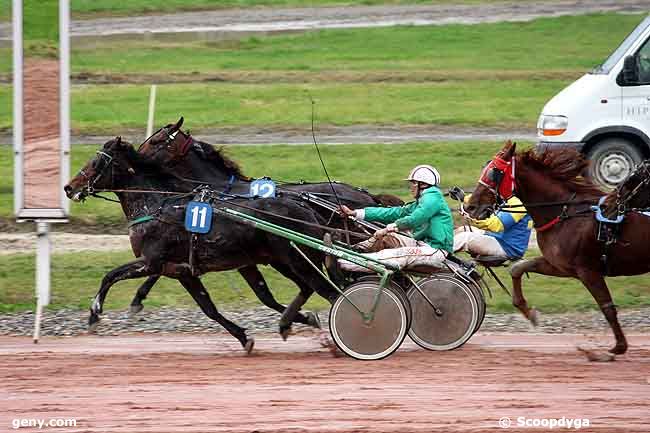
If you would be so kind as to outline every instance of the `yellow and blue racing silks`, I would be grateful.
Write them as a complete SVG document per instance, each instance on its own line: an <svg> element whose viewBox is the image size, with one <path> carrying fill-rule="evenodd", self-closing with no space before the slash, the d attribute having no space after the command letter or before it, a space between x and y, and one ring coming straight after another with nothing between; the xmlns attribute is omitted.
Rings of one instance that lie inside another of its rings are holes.
<svg viewBox="0 0 650 433"><path fill-rule="evenodd" d="M528 246L531 231L533 224L531 217L526 213L526 210L521 202L517 197L513 196L507 201L508 209L499 211L487 218L482 220L474 220L473 222L477 227L486 231L486 235L494 237L499 243L509 257L522 257L526 251Z"/></svg>

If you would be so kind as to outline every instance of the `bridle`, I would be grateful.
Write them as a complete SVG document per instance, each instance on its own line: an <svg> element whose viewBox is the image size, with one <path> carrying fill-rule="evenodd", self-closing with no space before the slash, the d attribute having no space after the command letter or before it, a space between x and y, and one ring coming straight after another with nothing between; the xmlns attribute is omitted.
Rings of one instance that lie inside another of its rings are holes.
<svg viewBox="0 0 650 433"><path fill-rule="evenodd" d="M501 152L495 158L488 163L483 170L479 179L479 183L488 189L495 197L498 205L505 203L515 194L515 159L506 160L501 157Z"/></svg>
<svg viewBox="0 0 650 433"><path fill-rule="evenodd" d="M112 168L113 164L113 156L103 151L97 151L98 159L96 159L97 162L94 167L96 172L93 176L88 175L82 167L78 174L82 176L87 180L87 184L85 189L89 195L93 194L95 190L94 186L102 177L107 169L111 166L111 177L113 176L113 172Z"/></svg>
<svg viewBox="0 0 650 433"><path fill-rule="evenodd" d="M628 211L627 204L633 199L634 199L639 192L650 184L650 161L643 161L630 176L627 180L638 176L642 178L640 182L632 189L628 192L621 194L620 188L617 189L616 194L616 207L618 214L623 214ZM622 185L626 183L625 181Z"/></svg>
<svg viewBox="0 0 650 433"><path fill-rule="evenodd" d="M165 140L160 144L156 146L155 150L147 157L151 158L155 157L159 152L163 150L174 157L173 159L181 158L185 156L194 140L191 134L186 134L179 129L171 133L169 131L167 127L162 127L145 140L138 148L139 153L143 146L155 136L161 132L164 132L166 136ZM176 139L179 133L186 139L179 147L179 153L174 152L172 149L172 144Z"/></svg>

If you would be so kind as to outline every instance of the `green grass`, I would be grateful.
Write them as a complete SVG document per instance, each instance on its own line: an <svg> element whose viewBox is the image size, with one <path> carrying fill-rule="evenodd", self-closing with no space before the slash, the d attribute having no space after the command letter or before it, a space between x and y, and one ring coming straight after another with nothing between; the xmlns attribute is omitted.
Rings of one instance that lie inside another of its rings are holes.
<svg viewBox="0 0 650 433"><path fill-rule="evenodd" d="M441 124L519 127L533 128L540 109L548 99L576 77L601 61L642 17L638 15L614 15L610 14L537 20L527 23L511 23L346 30L329 30L296 35L250 38L239 42L163 44L117 43L75 51L72 67L75 72L114 73L226 73L232 83L166 84L159 88L156 118L164 122L183 113L194 127L257 125L305 126L310 120L307 91L317 99L318 122L322 124ZM72 121L74 132L117 133L124 128L142 128L145 124L149 85L80 85L73 88ZM8 129L11 123L10 86L0 86L0 129ZM9 73L11 62L0 62L0 72ZM236 83L239 78L249 82Z"/></svg>
<svg viewBox="0 0 650 433"><path fill-rule="evenodd" d="M113 252L109 253L86 252L82 253L54 254L51 261L51 275L52 309L69 308L84 310L88 308L103 276L111 269L133 259L131 252ZM524 293L531 305L535 306L545 313L591 310L598 308L590 294L577 280L548 277L531 274L531 279L524 279ZM0 312L14 312L33 309L35 305L34 292L34 255L20 255L0 256ZM226 307L234 309L260 305L249 288L236 271L206 274L202 279L216 305L220 308ZM609 278L608 283L616 303L621 308L646 306L650 305L650 287L646 276ZM173 306L196 307L188 293L174 280L162 278L152 290L145 303L148 307ZM142 279L118 282L110 291L105 304L107 310L126 310ZM274 294L281 303L288 303L298 291L294 285L270 268L264 267L262 271ZM510 298L502 292L494 281L489 281L495 298L488 299L488 312L514 312ZM314 295L305 308L319 310L327 308L326 300ZM501 268L496 271L509 287L511 282L506 270ZM539 253L529 252L531 257Z"/></svg>
<svg viewBox="0 0 650 433"><path fill-rule="evenodd" d="M157 93L156 122L162 125L184 115L188 128L197 129L218 126L270 126L309 127L311 119L310 94L316 102L316 125L395 124L435 124L469 126L494 126L523 127L533 130L540 108L559 89L566 85L566 81L546 80L531 81L523 80L496 81L486 80L467 82L343 84L266 84L254 85L225 83L160 85ZM150 87L142 85L104 85L100 86L78 86L73 89L71 114L73 133L102 133L117 135L129 128L145 128ZM0 130L10 126L11 102L7 86L0 86Z"/></svg>
<svg viewBox="0 0 650 433"><path fill-rule="evenodd" d="M52 298L50 308L57 309L62 308L87 309L104 275L110 270L133 259L132 253L127 251L106 253L90 252L51 255L51 288ZM35 255L20 254L18 255L0 256L0 312L12 312L33 309L35 304L34 293L34 281ZM220 307L226 305L232 308L257 305L252 291L236 271L206 274L202 279L216 305ZM190 296L176 280L161 278L153 289L145 302L148 307L156 307L165 305L190 307L196 305ZM137 288L145 279L118 282L111 290L105 304L107 309L127 309ZM299 289L271 268L261 267L268 283L279 300L284 303L290 301ZM327 302L317 296L306 307L323 309Z"/></svg>
<svg viewBox="0 0 650 433"><path fill-rule="evenodd" d="M333 179L368 188L372 192L380 192L396 194L406 199L409 195L405 182L401 181L415 165L423 163L433 164L441 171L443 188L458 185L473 188L483 163L502 147L502 143L492 142L454 142L444 143L338 145L323 145L319 146L328 171ZM296 146L290 145L262 146L229 146L226 153L240 164L245 174L256 177L268 176L285 181L322 181L326 179L313 146ZM121 208L114 203L92 198L83 203L72 203L71 214L76 220L94 225L107 223L114 224L124 220ZM12 171L13 160L10 148L2 146L0 150L0 217L11 218L13 214ZM75 175L94 155L100 146L73 146L71 157L71 175Z"/></svg>
<svg viewBox="0 0 650 433"><path fill-rule="evenodd" d="M468 25L422 26L404 26L383 28L322 30L291 35L257 36L238 41L188 42L122 41L96 45L74 50L72 64L73 72L125 73L210 72L235 70L244 71L297 71L301 72L392 71L454 71L461 74L467 71L481 71L490 77L489 71L521 71L533 74L545 71L569 71L584 72L603 62L605 58L646 15L603 14L539 19L529 22Z"/></svg>
<svg viewBox="0 0 650 433"><path fill-rule="evenodd" d="M353 0L225 0L132 0L128 2L112 0L73 0L70 5L74 16L89 17L97 15L125 15L151 13L185 12L195 10L214 10L230 8L269 7L310 7L340 5L425 4L437 3L444 4L477 4L485 1L479 0Z"/></svg>

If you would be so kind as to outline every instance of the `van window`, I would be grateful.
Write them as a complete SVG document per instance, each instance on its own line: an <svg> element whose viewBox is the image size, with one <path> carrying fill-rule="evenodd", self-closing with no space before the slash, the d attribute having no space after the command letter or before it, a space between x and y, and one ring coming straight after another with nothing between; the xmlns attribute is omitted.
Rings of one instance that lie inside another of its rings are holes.
<svg viewBox="0 0 650 433"><path fill-rule="evenodd" d="M650 84L650 38L644 44L638 52L637 56L638 60L639 76L639 84Z"/></svg>
<svg viewBox="0 0 650 433"><path fill-rule="evenodd" d="M639 36L642 33L650 26L650 16L648 16L633 30L603 64L595 68L591 73L594 74L608 74L615 65L616 65L629 49Z"/></svg>

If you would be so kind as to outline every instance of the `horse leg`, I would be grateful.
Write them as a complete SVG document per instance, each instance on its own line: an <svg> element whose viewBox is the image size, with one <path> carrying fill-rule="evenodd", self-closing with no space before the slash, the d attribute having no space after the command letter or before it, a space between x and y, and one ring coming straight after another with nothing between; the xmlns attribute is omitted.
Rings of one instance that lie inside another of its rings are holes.
<svg viewBox="0 0 650 433"><path fill-rule="evenodd" d="M569 277L574 276L558 269L553 266L542 256L533 259L520 261L516 263L511 267L510 271L513 286L512 301L513 305L536 327L539 320L537 310L529 307L523 294L521 280L522 275L527 272L535 273L552 276L563 277Z"/></svg>
<svg viewBox="0 0 650 433"><path fill-rule="evenodd" d="M143 308L142 302L147 296L149 292L153 286L159 279L161 275L155 275L149 277L138 289L130 305L130 309L129 314L134 315L140 312Z"/></svg>
<svg viewBox="0 0 650 433"><path fill-rule="evenodd" d="M103 304L106 296L110 288L117 282L123 280L143 277L156 273L145 263L144 258L141 258L120 266L108 272L102 280L100 288L94 298L90 309L89 326L89 330L93 330L100 319L99 315L103 312Z"/></svg>
<svg viewBox="0 0 650 433"><path fill-rule="evenodd" d="M298 312L311 296L316 288L317 293L332 303L339 294L332 290L323 290L321 286L322 282L322 276L308 263L306 263L304 257L296 257L296 255L287 267L281 266L276 267L283 275L293 280L299 288L300 292L289 305L281 317L279 324L280 332L283 338L286 339L289 333L291 325ZM311 258L317 266L321 263L314 257ZM319 325L314 326L320 328L320 325L317 316L312 315Z"/></svg>
<svg viewBox="0 0 650 433"><path fill-rule="evenodd" d="M579 278L583 284L589 291L599 306L603 314L607 320L614 334L616 341L616 345L609 351L614 354L622 354L626 352L628 345L625 336L618 320L616 307L613 302L611 295L604 278L599 272L584 268L579 268L577 272Z"/></svg>
<svg viewBox="0 0 650 433"><path fill-rule="evenodd" d="M207 291L199 278L188 275L179 276L179 281L192 297L206 315L217 322L239 341L248 354L252 351L254 344L254 339L246 336L245 330L227 319L219 313L216 307L212 301Z"/></svg>
<svg viewBox="0 0 650 433"><path fill-rule="evenodd" d="M263 276L256 266L247 266L238 269L239 273L247 282L252 289L259 300L266 306L282 314L286 311L286 307L275 300ZM296 322L312 326L316 326L316 320L311 312L304 315L298 311L295 316ZM297 276L285 274L280 268L284 265L271 265L287 277L295 282ZM287 267L287 272L290 272Z"/></svg>

